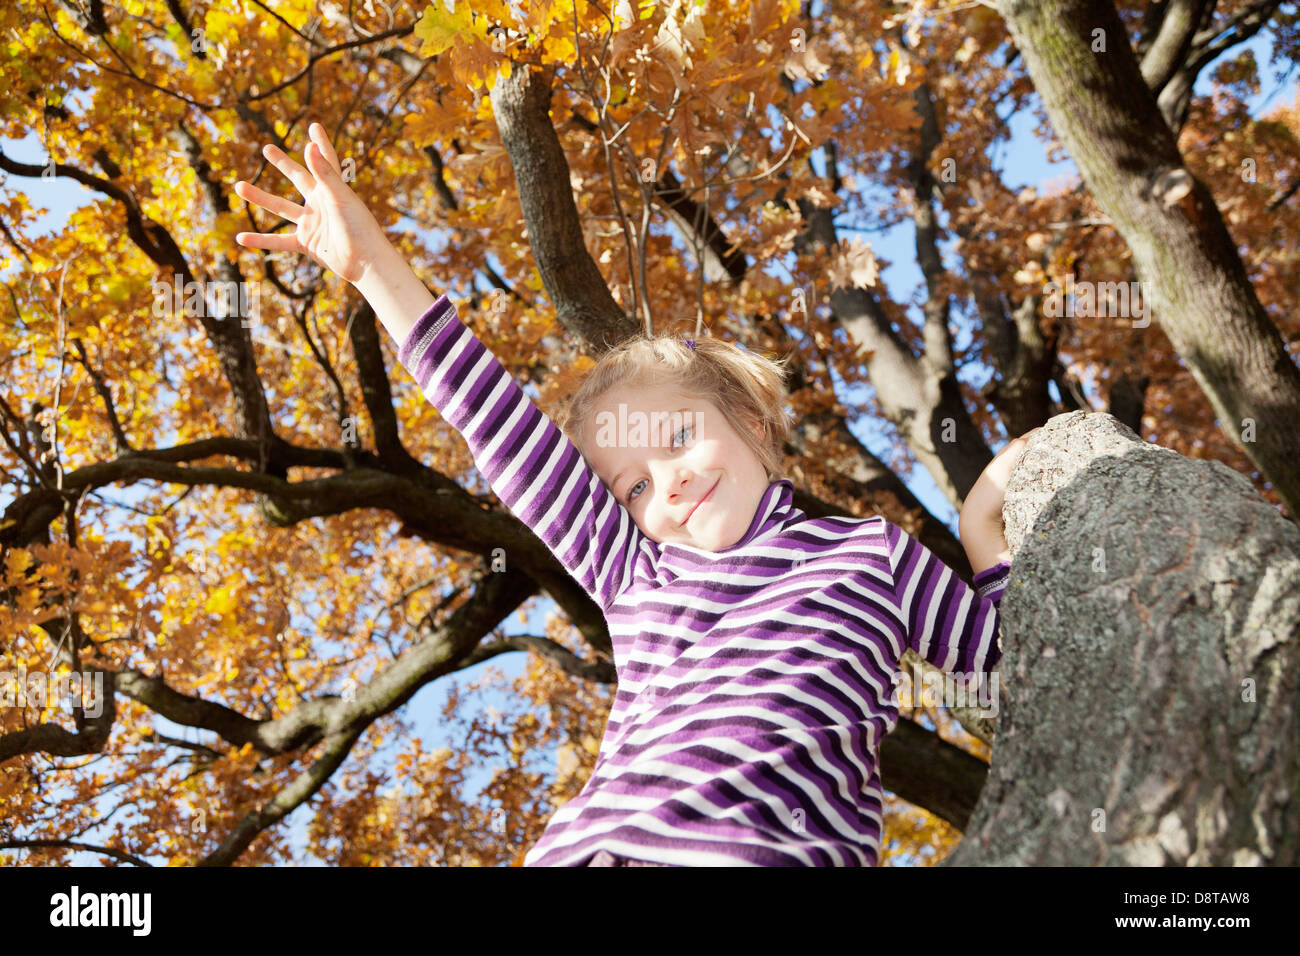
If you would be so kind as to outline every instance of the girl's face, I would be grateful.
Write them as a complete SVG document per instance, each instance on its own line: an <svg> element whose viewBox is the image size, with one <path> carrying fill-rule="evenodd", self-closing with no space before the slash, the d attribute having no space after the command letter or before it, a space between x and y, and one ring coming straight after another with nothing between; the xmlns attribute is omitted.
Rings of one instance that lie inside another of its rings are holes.
<svg viewBox="0 0 1300 956"><path fill-rule="evenodd" d="M606 393L582 436L588 463L626 509L643 533L659 544L678 543L713 552L731 546L747 532L769 482L763 464L712 403L660 387L640 386L633 389L619 386ZM754 422L755 434L761 437L762 424Z"/></svg>

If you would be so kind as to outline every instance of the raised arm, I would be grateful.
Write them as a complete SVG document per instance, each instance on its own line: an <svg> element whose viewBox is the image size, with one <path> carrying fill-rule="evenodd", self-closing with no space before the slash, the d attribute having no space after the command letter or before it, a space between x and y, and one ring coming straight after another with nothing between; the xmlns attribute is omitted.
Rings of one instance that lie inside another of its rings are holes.
<svg viewBox="0 0 1300 956"><path fill-rule="evenodd" d="M460 319L447 296L433 297L394 247L368 209L342 179L340 162L321 125L312 123L305 169L273 145L264 148L264 154L302 193L305 203L298 205L242 181L235 184L236 193L297 225L294 235L238 233L235 240L244 246L305 253L353 284L374 309L382 324L400 345L399 358L443 417L464 435L478 467L498 496L543 542L604 610L630 582L632 563L646 537L559 428L527 396L500 363Z"/></svg>
<svg viewBox="0 0 1300 956"><path fill-rule="evenodd" d="M442 295L418 320L399 350L399 358L443 417L464 435L476 464L500 499L543 541L562 564L604 610L630 582L633 561L645 538L630 516L556 424L538 408L473 332L461 321L447 295Z"/></svg>
<svg viewBox="0 0 1300 956"><path fill-rule="evenodd" d="M895 594L906 630L908 646L936 667L953 674L989 673L1002 655L997 642L1000 604L1010 570L1010 562L1001 561L975 574L973 589L928 549L896 525L886 522Z"/></svg>

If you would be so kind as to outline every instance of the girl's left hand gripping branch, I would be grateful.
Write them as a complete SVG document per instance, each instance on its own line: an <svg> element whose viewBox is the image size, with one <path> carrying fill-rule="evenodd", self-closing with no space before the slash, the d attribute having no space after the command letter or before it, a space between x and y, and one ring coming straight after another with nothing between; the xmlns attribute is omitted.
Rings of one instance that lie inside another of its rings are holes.
<svg viewBox="0 0 1300 956"><path fill-rule="evenodd" d="M371 304L382 323L400 343L415 321L435 300L389 241L374 216L343 179L339 157L319 122L309 126L310 141L305 152L306 169L274 145L263 146L263 154L297 189L305 199L301 205L269 193L241 179L233 186L237 195L296 225L294 234L240 232L234 237L241 246L305 254L354 285Z"/></svg>

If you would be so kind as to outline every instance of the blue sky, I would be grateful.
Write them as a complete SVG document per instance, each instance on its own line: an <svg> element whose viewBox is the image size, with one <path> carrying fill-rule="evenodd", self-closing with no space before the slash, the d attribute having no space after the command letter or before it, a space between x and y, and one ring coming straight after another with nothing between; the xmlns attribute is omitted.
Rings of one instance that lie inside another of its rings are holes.
<svg viewBox="0 0 1300 956"><path fill-rule="evenodd" d="M1072 162L1047 163L1045 145L1034 136L1035 116L1028 110L1006 117L1013 139L998 150L994 160L1002 166L1006 183L1013 188L1044 185L1077 174ZM906 221L885 233L862 233L878 254L892 263L880 276L896 301L908 302L923 282L916 264L913 231ZM36 231L43 233L61 228L72 210L96 199L97 195L65 179L46 180L9 177L0 189L26 191L34 205L49 208ZM448 739L440 714L448 690L444 680L422 690L402 712L425 743L426 751L443 746L459 747L460 741ZM1253 99L1251 113L1256 116L1290 100L1295 96L1295 80L1281 86L1274 82L1269 62L1270 43L1266 35L1249 42L1261 67L1261 94ZM955 532L957 515L923 467L916 467L906 482L918 499ZM892 453L889 429L864 417L850 424L854 432L872 452L886 461ZM33 135L18 141L0 139L7 155L24 162L46 162L39 140ZM551 603L545 599L528 619L515 614L505 625L505 632L540 634ZM313 811L305 805L289 817L294 846L303 846L305 827ZM501 655L489 663L514 678L526 664L523 653ZM174 725L157 717L158 731L190 740L208 740L211 736ZM140 492L111 486L101 491L103 497L126 503L140 501ZM960 349L970 344L972 331L964 320L954 319L955 346ZM469 778L468 789L471 795L490 779L493 768L485 765ZM988 370L976 367L963 371L963 377L977 382L987 378ZM853 405L862 399L839 384L842 401ZM479 678L484 664L456 676L457 681ZM1204 71L1197 86L1198 94L1208 91L1211 68ZM296 624L309 633L318 608ZM100 866L100 856L78 853L84 865ZM122 528L118 537L135 538L130 529ZM81 838L97 843L93 830ZM489 701L505 711L504 699ZM9 499L7 492L0 503L2 509ZM402 745L395 739L388 747ZM394 368L393 375L406 374Z"/></svg>

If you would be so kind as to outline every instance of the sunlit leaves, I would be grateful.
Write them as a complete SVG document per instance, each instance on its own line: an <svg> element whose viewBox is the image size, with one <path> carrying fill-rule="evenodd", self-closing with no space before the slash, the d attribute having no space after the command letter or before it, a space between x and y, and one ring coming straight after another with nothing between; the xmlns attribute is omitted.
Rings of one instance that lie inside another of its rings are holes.
<svg viewBox="0 0 1300 956"><path fill-rule="evenodd" d="M439 54L459 41L474 28L473 14L468 0L433 0L424 10L415 28L415 35L424 42L419 51L421 56L431 56Z"/></svg>

